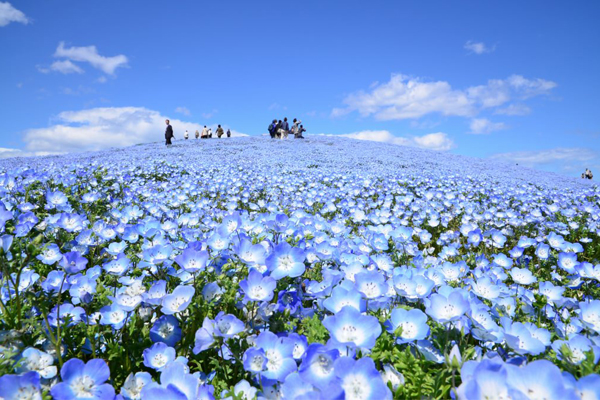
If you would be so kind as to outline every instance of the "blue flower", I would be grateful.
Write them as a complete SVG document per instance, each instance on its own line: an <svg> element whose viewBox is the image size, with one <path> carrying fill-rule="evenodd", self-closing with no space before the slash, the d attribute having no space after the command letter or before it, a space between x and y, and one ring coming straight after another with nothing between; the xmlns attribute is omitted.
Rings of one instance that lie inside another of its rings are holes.
<svg viewBox="0 0 600 400"><path fill-rule="evenodd" d="M334 349L329 349L323 345L318 343L313 343L308 346L305 357L302 362L299 369L299 373L303 380L323 390L329 387L335 378L334 369L334 362L339 356L339 352Z"/></svg>
<svg viewBox="0 0 600 400"><path fill-rule="evenodd" d="M22 399L41 400L42 396L40 382L40 375L36 372L32 371L21 375L5 375L0 378L0 396L6 400L18 400Z"/></svg>
<svg viewBox="0 0 600 400"><path fill-rule="evenodd" d="M53 378L57 373L57 367L53 365L54 361L54 357L49 354L34 348L30 347L23 351L19 371L23 372L26 371L36 371L42 378L47 379Z"/></svg>
<svg viewBox="0 0 600 400"><path fill-rule="evenodd" d="M122 307L117 304L113 303L113 304L101 308L100 311L101 316L100 325L110 325L117 330L121 329L124 325L128 315L128 312L123 309Z"/></svg>
<svg viewBox="0 0 600 400"><path fill-rule="evenodd" d="M297 367L293 355L294 345L292 341L287 338L282 337L278 337L270 331L264 331L256 338L255 347L263 350L267 358L266 370L261 375L266 378L279 381L283 381L287 375L295 371Z"/></svg>
<svg viewBox="0 0 600 400"><path fill-rule="evenodd" d="M331 296L323 301L323 305L329 312L336 313L346 306L351 306L361 312L366 312L366 302L362 295L354 288L346 289L341 286L336 286L333 290Z"/></svg>
<svg viewBox="0 0 600 400"><path fill-rule="evenodd" d="M381 325L376 317L364 315L351 306L344 306L341 311L332 316L326 316L323 320L323 324L328 330L332 338L340 343L358 347L369 350L375 345L375 341L380 335L382 331Z"/></svg>
<svg viewBox="0 0 600 400"><path fill-rule="evenodd" d="M596 333L600 333L600 300L593 300L589 302L579 302L580 312L580 318L583 324L589 329Z"/></svg>
<svg viewBox="0 0 600 400"><path fill-rule="evenodd" d="M195 345L193 351L195 355L206 350L210 348L214 344L215 338L215 325L214 321L205 316L202 327L196 331L195 338Z"/></svg>
<svg viewBox="0 0 600 400"><path fill-rule="evenodd" d="M222 311L217 314L214 320L214 335L228 339L233 337L243 331L245 327L244 323L232 314L226 314Z"/></svg>
<svg viewBox="0 0 600 400"><path fill-rule="evenodd" d="M392 400L392 393L383 381L382 377L377 370L372 359L367 357L356 360L349 357L341 357L335 361L334 367L336 376L339 380L339 385L342 389L346 399L377 400Z"/></svg>
<svg viewBox="0 0 600 400"><path fill-rule="evenodd" d="M194 273L202 270L206 267L209 257L208 252L204 251L197 251L191 248L189 248L175 258L175 262L182 268L190 273Z"/></svg>
<svg viewBox="0 0 600 400"><path fill-rule="evenodd" d="M266 367L267 361L266 355L263 349L259 349L252 347L244 352L243 361L243 365L245 370L255 374L260 373L264 371Z"/></svg>
<svg viewBox="0 0 600 400"><path fill-rule="evenodd" d="M51 388L50 392L54 399L59 400L73 400L85 398L93 398L99 400L112 400L115 396L115 392L112 386L106 382L110 376L110 371L105 361L100 359L93 359L85 363L78 359L73 358L67 361L63 366L60 373L62 381Z"/></svg>
<svg viewBox="0 0 600 400"><path fill-rule="evenodd" d="M440 294L432 294L429 299L430 302L426 309L426 313L438 322L443 323L457 320L469 310L469 304L458 291L452 291L447 297Z"/></svg>
<svg viewBox="0 0 600 400"><path fill-rule="evenodd" d="M176 354L175 349L162 342L159 342L148 348L143 351L144 366L158 371L162 371L164 367L176 359Z"/></svg>
<svg viewBox="0 0 600 400"><path fill-rule="evenodd" d="M385 277L379 271L374 270L372 271L364 271L359 273L354 276L355 280L355 285L358 291L359 291L368 299L373 299L377 298L386 294L388 290L388 286L385 281Z"/></svg>
<svg viewBox="0 0 600 400"><path fill-rule="evenodd" d="M397 343L401 344L417 340L425 339L429 334L430 330L427 324L427 315L418 309L407 310L400 308L396 308L391 312L390 319L386 321L385 326L388 332L396 336L397 330L401 327L401 331L397 337Z"/></svg>
<svg viewBox="0 0 600 400"><path fill-rule="evenodd" d="M192 300L195 290L193 286L184 286L180 285L174 289L172 293L167 295L163 297L162 302L162 306L161 310L164 314L171 315L183 311L188 307Z"/></svg>
<svg viewBox="0 0 600 400"><path fill-rule="evenodd" d="M175 346L178 341L182 338L182 332L177 319L171 315L163 315L155 321L150 331L150 339L154 342L161 342L171 347Z"/></svg>
<svg viewBox="0 0 600 400"><path fill-rule="evenodd" d="M264 277L261 273L254 269L249 272L247 279L241 281L239 285L244 292L246 301L269 301L273 298L276 285L276 280L269 276Z"/></svg>
<svg viewBox="0 0 600 400"><path fill-rule="evenodd" d="M520 285L529 285L537 281L537 279L529 269L523 268L519 268L515 267L510 270L510 274L514 282Z"/></svg>
<svg viewBox="0 0 600 400"><path fill-rule="evenodd" d="M46 265L52 265L62 259L62 255L59 248L56 244L52 243L42 250L41 254L39 254L36 258Z"/></svg>
<svg viewBox="0 0 600 400"><path fill-rule="evenodd" d="M139 372L135 374L131 373L127 378L121 388L121 396L126 400L141 400L141 392L146 385L152 381L152 376L147 372Z"/></svg>
<svg viewBox="0 0 600 400"><path fill-rule="evenodd" d="M266 264L270 272L271 278L278 280L284 277L297 277L302 275L305 270L304 259L305 261L305 252L301 249L290 246L287 242L282 242L275 247L272 254L267 257Z"/></svg>

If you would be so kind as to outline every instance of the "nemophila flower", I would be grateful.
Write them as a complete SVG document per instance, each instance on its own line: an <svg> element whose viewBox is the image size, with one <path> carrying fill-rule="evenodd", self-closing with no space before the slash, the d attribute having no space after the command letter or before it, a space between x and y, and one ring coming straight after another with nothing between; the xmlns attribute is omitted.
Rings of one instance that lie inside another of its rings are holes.
<svg viewBox="0 0 600 400"><path fill-rule="evenodd" d="M108 262L103 265L103 269L108 273L112 275L118 276L122 276L128 271L131 266L131 262L127 256L123 253L120 253L116 258Z"/></svg>
<svg viewBox="0 0 600 400"><path fill-rule="evenodd" d="M73 304L68 303L64 303L58 306L53 307L48 317L49 322L52 327L57 327L59 322L62 325L69 321L68 324L70 326L75 325L82 321L82 317L85 315L85 311L83 308L74 306Z"/></svg>
<svg viewBox="0 0 600 400"><path fill-rule="evenodd" d="M227 339L231 338L236 335L243 331L245 327L244 323L232 314L226 314L222 311L217 314L214 320L214 335Z"/></svg>
<svg viewBox="0 0 600 400"><path fill-rule="evenodd" d="M397 343L401 344L417 340L425 339L429 334L430 330L427 324L427 316L421 310L417 309L406 310L401 308L395 308L391 313L390 318L384 325L389 333L390 333L397 337Z"/></svg>
<svg viewBox="0 0 600 400"><path fill-rule="evenodd" d="M323 306L329 311L335 314L340 311L344 306L350 306L361 312L366 312L366 302L360 292L354 288L346 289L341 286L336 286L332 291L331 296L323 301Z"/></svg>
<svg viewBox="0 0 600 400"><path fill-rule="evenodd" d="M163 280L155 281L148 291L143 295L144 301L149 304L158 305L162 303L162 299L166 296L166 289L167 283Z"/></svg>
<svg viewBox="0 0 600 400"><path fill-rule="evenodd" d="M206 251L197 251L193 249L188 248L183 252L175 258L175 262L182 268L190 273L194 273L203 270L206 266L208 262L209 256Z"/></svg>
<svg viewBox="0 0 600 400"><path fill-rule="evenodd" d="M543 352L550 343L550 334L542 328L537 328L531 325L518 322L512 323L507 318L503 318L503 323L506 343L518 354L526 355L528 354L537 355Z"/></svg>
<svg viewBox="0 0 600 400"><path fill-rule="evenodd" d="M189 373L187 366L178 362L173 362L165 366L161 372L160 379L160 384L153 382L149 382L142 388L141 395L141 399L146 400L195 400L200 398L201 390L200 381L197 375Z"/></svg>
<svg viewBox="0 0 600 400"><path fill-rule="evenodd" d="M240 380L234 387L232 393L235 396L235 399L246 400L251 400L255 399L257 395L258 389L251 386L249 382L245 380ZM224 397L223 395L223 400L233 400L234 398L233 396Z"/></svg>
<svg viewBox="0 0 600 400"><path fill-rule="evenodd" d="M154 342L161 342L171 347L175 346L178 341L182 338L182 332L177 319L171 315L163 315L155 321L150 331L150 339Z"/></svg>
<svg viewBox="0 0 600 400"><path fill-rule="evenodd" d="M196 331L195 338L195 343L193 351L195 355L210 348L215 343L215 325L214 321L205 316L202 327Z"/></svg>
<svg viewBox="0 0 600 400"><path fill-rule="evenodd" d="M34 348L30 347L23 351L19 366L19 371L23 372L30 371L36 371L42 378L47 379L53 378L57 373L57 367L53 365L54 363L54 357L49 354Z"/></svg>
<svg viewBox="0 0 600 400"><path fill-rule="evenodd" d="M575 335L566 341L562 340L557 340L552 343L552 347L559 359L565 359L570 362L575 364L579 364L585 360L587 356L587 352L592 352L594 359L594 364L597 364L600 357L600 347L593 345L589 339L581 335Z"/></svg>
<svg viewBox="0 0 600 400"><path fill-rule="evenodd" d="M533 274L529 269L513 267L509 272L514 282L520 285L529 285L537 281L537 280Z"/></svg>
<svg viewBox="0 0 600 400"><path fill-rule="evenodd" d="M547 240L548 244L553 248L557 250L561 250L563 245L565 241L563 237L564 236L559 235L554 232L551 232L549 236L548 234Z"/></svg>
<svg viewBox="0 0 600 400"><path fill-rule="evenodd" d="M274 295L274 290L277 284L275 280L269 276L264 276L259 272L253 269L251 269L248 275L247 279L242 280L239 285L245 295L244 299L247 301L270 301Z"/></svg>
<svg viewBox="0 0 600 400"><path fill-rule="evenodd" d="M262 245L258 244L253 244L250 240L246 239L242 239L238 244L234 246L234 253L243 261L248 264L254 265L259 264L265 264L266 254L267 254L265 249Z"/></svg>
<svg viewBox="0 0 600 400"><path fill-rule="evenodd" d="M59 400L71 400L87 398L91 398L99 400L112 400L115 396L115 392L112 386L106 382L110 376L110 371L105 361L100 359L93 359L85 363L78 359L73 358L67 361L63 366L60 373L62 381L51 388L50 392L54 399Z"/></svg>
<svg viewBox="0 0 600 400"><path fill-rule="evenodd" d="M86 267L88 260L82 256L78 251L72 251L67 253L63 254L59 264L67 273L71 274L75 274L83 271Z"/></svg>
<svg viewBox="0 0 600 400"><path fill-rule="evenodd" d="M272 252L267 258L265 262L270 272L270 276L274 279L278 280L285 277L297 277L303 274L305 270L304 259L305 261L305 252L301 249L291 246L286 242L282 242L275 247Z"/></svg>
<svg viewBox="0 0 600 400"><path fill-rule="evenodd" d="M578 264L577 258L577 254L573 253L568 253L560 252L558 258L558 266L563 270L571 274L575 273L575 270Z"/></svg>
<svg viewBox="0 0 600 400"><path fill-rule="evenodd" d="M215 282L211 282L207 284L206 284L203 289L202 291L202 295L205 301L210 302L214 301L218 301L221 296L224 292L224 290Z"/></svg>
<svg viewBox="0 0 600 400"><path fill-rule="evenodd" d="M329 388L335 378L334 367L334 362L339 356L339 352L334 349L329 349L323 345L318 343L313 343L308 346L304 359L303 359L299 369L299 373L303 380L317 387L322 390Z"/></svg>
<svg viewBox="0 0 600 400"><path fill-rule="evenodd" d="M60 251L59 247L56 244L52 243L45 247L42 251L36 258L46 265L52 265L61 260L63 256Z"/></svg>
<svg viewBox="0 0 600 400"><path fill-rule="evenodd" d="M469 310L469 304L458 291L453 291L447 296L439 294L434 294L429 297L429 304L426 308L426 313L438 322L445 323L457 320Z"/></svg>
<svg viewBox="0 0 600 400"><path fill-rule="evenodd" d="M42 393L40 383L40 376L35 370L21 375L5 375L0 378L0 396L6 400L42 400Z"/></svg>
<svg viewBox="0 0 600 400"><path fill-rule="evenodd" d="M489 342L499 343L504 337L504 333L500 326L495 321L489 311L489 308L483 304L472 306L468 313L474 325L471 328L471 334L479 340Z"/></svg>
<svg viewBox="0 0 600 400"><path fill-rule="evenodd" d="M84 227L84 219L81 215L74 213L62 213L57 223L57 226L69 232L77 232L81 231Z"/></svg>
<svg viewBox="0 0 600 400"><path fill-rule="evenodd" d="M492 300L497 299L501 292L501 287L489 277L486 276L479 278L471 284L472 290L476 295L485 299Z"/></svg>
<svg viewBox="0 0 600 400"><path fill-rule="evenodd" d="M596 333L600 333L600 300L593 300L589 302L579 302L580 314L580 318L583 324L589 329Z"/></svg>
<svg viewBox="0 0 600 400"><path fill-rule="evenodd" d="M144 365L149 368L159 371L161 371L166 365L175 360L176 356L175 349L162 342L158 342L149 348L145 349L143 352Z"/></svg>
<svg viewBox="0 0 600 400"><path fill-rule="evenodd" d="M66 281L65 272L56 270L52 270L48 275L44 281L41 285L44 291L52 293L55 292L59 292L61 289L62 284L62 291L69 290L70 284Z"/></svg>
<svg viewBox="0 0 600 400"><path fill-rule="evenodd" d="M494 264L495 264L505 269L507 269L511 268L513 264L513 260L508 257L505 254L502 253L495 255L493 260Z"/></svg>
<svg viewBox="0 0 600 400"><path fill-rule="evenodd" d="M46 193L46 204L45 208L48 210L52 209L57 208L61 209L68 205L68 199L65 194L60 191L52 191L48 190Z"/></svg>
<svg viewBox="0 0 600 400"><path fill-rule="evenodd" d="M411 276L405 275L396 275L393 279L395 291L400 295L405 297L411 300L415 300L427 297L431 292L436 283L432 280L422 275Z"/></svg>
<svg viewBox="0 0 600 400"><path fill-rule="evenodd" d="M376 339L380 336L382 330L379 322L377 318L372 316L364 315L351 306L346 306L333 316L326 316L323 320L323 324L328 330L332 338L341 343L346 344L352 347L358 347L369 351L375 344Z"/></svg>
<svg viewBox="0 0 600 400"><path fill-rule="evenodd" d="M195 292L194 286L183 286L181 285L174 289L172 293L164 296L162 300L162 306L161 311L165 314L170 315L184 311L188 307L191 302Z"/></svg>
<svg viewBox="0 0 600 400"><path fill-rule="evenodd" d="M296 370L296 362L293 357L294 343L286 337L278 337L270 331L264 331L255 339L255 347L262 349L265 353L267 360L266 368L261 375L265 378L279 381L283 381L287 375Z"/></svg>
<svg viewBox="0 0 600 400"><path fill-rule="evenodd" d="M122 397L126 400L142 400L141 393L143 389L148 383L152 382L152 376L147 372L138 372L134 374L133 373L129 374L122 387L120 393Z"/></svg>
<svg viewBox="0 0 600 400"><path fill-rule="evenodd" d="M298 295L298 291L294 289L295 290L283 290L278 293L278 302L277 300L278 307L278 311L283 312L288 311L290 315L296 314L298 310L302 308L302 303L301 299Z"/></svg>
<svg viewBox="0 0 600 400"><path fill-rule="evenodd" d="M594 279L598 281L600 281L600 264L595 265L595 267L592 263L586 262L582 262L580 265L579 274L581 277L590 279Z"/></svg>
<svg viewBox="0 0 600 400"><path fill-rule="evenodd" d="M243 358L243 365L245 370L255 374L260 373L266 368L267 360L266 355L263 349L259 349L254 347L252 347L245 351Z"/></svg>
<svg viewBox="0 0 600 400"><path fill-rule="evenodd" d="M383 367L382 378L386 386L390 385L394 392L398 390L399 387L405 385L405 379L402 373L398 372L391 364L385 364Z"/></svg>
<svg viewBox="0 0 600 400"><path fill-rule="evenodd" d="M548 300L554 302L559 301L563 298L563 294L566 288L559 286L554 286L551 282L543 281L539 283L539 290L538 288L539 293L547 297Z"/></svg>
<svg viewBox="0 0 600 400"><path fill-rule="evenodd" d="M386 385L376 368L374 362L371 358L367 357L356 360L349 357L341 357L335 361L334 367L336 376L339 380L339 385L343 391L345 399L362 400L381 400L392 399L392 393Z"/></svg>
<svg viewBox="0 0 600 400"><path fill-rule="evenodd" d="M101 308L100 313L101 317L100 322L101 325L110 325L117 330L121 329L124 325L128 316L128 312L126 311L120 306L114 303L112 304Z"/></svg>
<svg viewBox="0 0 600 400"><path fill-rule="evenodd" d="M281 386L281 396L284 398L296 399L300 399L319 398L320 394L313 385L303 380L298 373L294 372L286 377L285 381Z"/></svg>
<svg viewBox="0 0 600 400"><path fill-rule="evenodd" d="M577 397L573 390L566 387L563 377L559 368L547 360L535 360L523 367L507 366L507 383L512 389L513 397L521 396L521 398L540 399L554 399L558 400L565 399L576 399Z"/></svg>
<svg viewBox="0 0 600 400"><path fill-rule="evenodd" d="M72 300L74 304L85 303L89 303L92 299L92 295L96 293L96 289L97 285L96 280L86 276L82 276L77 279L77 281L70 286L69 290Z"/></svg>
<svg viewBox="0 0 600 400"><path fill-rule="evenodd" d="M224 250L228 248L229 246L230 241L228 237L227 236L223 236L218 233L215 233L209 237L206 243L210 248L212 251L219 252Z"/></svg>
<svg viewBox="0 0 600 400"><path fill-rule="evenodd" d="M355 285L356 289L364 295L368 299L374 299L386 294L388 290L388 286L383 275L379 272L375 270L371 271L364 271L359 273L355 275Z"/></svg>

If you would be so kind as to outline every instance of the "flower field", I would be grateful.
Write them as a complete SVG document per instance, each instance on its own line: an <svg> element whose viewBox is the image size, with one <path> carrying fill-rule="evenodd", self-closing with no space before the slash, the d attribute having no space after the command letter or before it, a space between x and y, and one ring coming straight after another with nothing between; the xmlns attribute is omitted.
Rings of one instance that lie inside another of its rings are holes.
<svg viewBox="0 0 600 400"><path fill-rule="evenodd" d="M345 399L437 398L600 399L600 189L590 182L501 163L412 148L323 136L304 140L273 141L263 137L177 142L171 149L157 143L93 153L0 161L0 398L7 399Z"/></svg>

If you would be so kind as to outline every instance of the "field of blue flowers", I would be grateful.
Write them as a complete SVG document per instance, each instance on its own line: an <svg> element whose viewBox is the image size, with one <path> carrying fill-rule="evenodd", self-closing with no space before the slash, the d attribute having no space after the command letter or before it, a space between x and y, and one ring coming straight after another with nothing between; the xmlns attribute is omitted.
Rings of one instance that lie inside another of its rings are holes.
<svg viewBox="0 0 600 400"><path fill-rule="evenodd" d="M442 398L479 399L600 399L600 188L589 182L502 163L404 147L325 136L301 140L275 141L263 137L177 142L169 149L158 143L94 153L0 161L0 398L7 399L341 399Z"/></svg>

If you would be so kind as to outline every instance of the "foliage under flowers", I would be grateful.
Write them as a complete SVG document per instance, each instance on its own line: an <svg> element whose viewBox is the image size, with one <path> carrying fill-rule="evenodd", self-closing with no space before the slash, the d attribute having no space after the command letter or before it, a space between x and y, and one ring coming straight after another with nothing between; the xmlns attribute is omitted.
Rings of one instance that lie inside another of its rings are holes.
<svg viewBox="0 0 600 400"><path fill-rule="evenodd" d="M322 138L284 142L250 138L224 141L186 142L166 149L156 144L98 153L1 161L0 171L0 397L15 398L178 399L245 398L322 399L450 398L600 398L600 189L590 183L501 164L420 150L340 139Z"/></svg>

